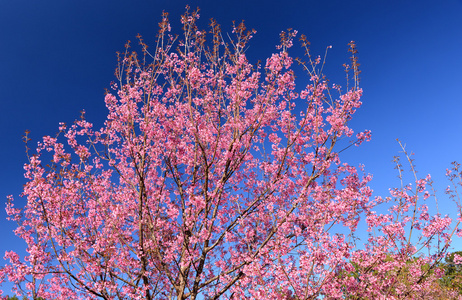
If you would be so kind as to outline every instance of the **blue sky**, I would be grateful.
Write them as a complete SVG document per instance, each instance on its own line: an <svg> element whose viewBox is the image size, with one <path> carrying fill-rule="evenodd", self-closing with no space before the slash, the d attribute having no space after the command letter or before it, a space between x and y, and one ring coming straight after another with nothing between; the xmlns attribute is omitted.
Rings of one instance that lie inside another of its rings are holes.
<svg viewBox="0 0 462 300"><path fill-rule="evenodd" d="M350 148L343 156L345 161L353 164L364 163L367 171L375 176L371 184L377 194L386 195L388 188L399 185L391 159L400 152L397 137L407 145L407 149L414 152L418 171L421 176L431 173L440 194L440 206L448 212L452 212L443 192L447 184L444 178L445 169L455 160L462 162L462 92L462 0L427 1L386 0L262 1L241 0L225 1L136 0L126 1L50 0L46 1L17 0L0 2L0 133L1 143L0 200L12 193L20 207L25 200L18 196L24 183L23 164L27 161L21 138L27 128L31 131L32 142L36 143L43 135L55 135L59 122L72 123L84 108L88 120L101 127L107 112L104 103L104 90L114 78L116 63L116 51L122 51L126 40L136 41L138 32L153 46L162 9L170 13L174 32L180 33L179 18L186 4L201 8L201 24L206 25L212 16L222 25L223 31L231 31L231 20L245 20L248 27L258 30L247 52L251 61L264 60L275 50L279 33L288 28L293 28L306 35L312 44L312 53L322 55L328 45L334 46L329 52L325 72L332 82L344 85L343 63L348 61L347 43L352 40L357 42L362 71L361 86L364 90L363 105L351 123L356 132L367 128L372 131L372 141L358 148ZM6 221L5 210L0 209L0 253L10 249L21 251L26 245L13 235L14 223ZM306 81L300 73L300 83Z"/></svg>

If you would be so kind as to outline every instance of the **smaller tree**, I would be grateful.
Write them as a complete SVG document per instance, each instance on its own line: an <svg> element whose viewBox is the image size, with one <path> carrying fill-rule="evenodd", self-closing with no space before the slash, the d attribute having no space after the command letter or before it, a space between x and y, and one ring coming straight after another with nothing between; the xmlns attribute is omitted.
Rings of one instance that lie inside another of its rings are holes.
<svg viewBox="0 0 462 300"><path fill-rule="evenodd" d="M444 276L440 279L440 283L442 287L450 291L457 293L457 295L462 295L462 251L456 251L446 256L445 261L440 264L444 271Z"/></svg>
<svg viewBox="0 0 462 300"><path fill-rule="evenodd" d="M401 188L390 189L391 197L383 198L376 198L378 206L383 205L389 205L388 213L371 212L366 219L370 232L368 242L363 249L353 251L348 263L343 266L337 276L343 295L347 295L347 299L376 299L385 296L395 299L453 299L458 295L453 290L441 285L440 280L445 273L445 266L442 262L447 255L451 240L455 233L459 234L460 217L453 225L454 230L448 230L453 220L446 216L441 216L439 213L431 217L426 203L432 194L437 202L432 186L432 181L429 175L418 179L413 160L402 144L398 141L403 151L403 155L408 162L416 184L415 186L404 184L404 169L399 157L394 158L401 182ZM452 169L447 171L447 175L452 184L453 189L449 189L445 192L453 199L459 199L457 190L461 185L461 174L458 163L453 163ZM450 277L446 280L451 282Z"/></svg>

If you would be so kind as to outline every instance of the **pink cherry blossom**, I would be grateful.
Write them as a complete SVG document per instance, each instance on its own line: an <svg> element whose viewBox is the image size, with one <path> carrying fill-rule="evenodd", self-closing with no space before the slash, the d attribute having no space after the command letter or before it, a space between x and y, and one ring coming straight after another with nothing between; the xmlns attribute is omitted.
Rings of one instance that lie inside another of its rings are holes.
<svg viewBox="0 0 462 300"><path fill-rule="evenodd" d="M362 168L343 163L342 151L347 147L371 140L371 131L355 133L349 122L362 104L356 45L350 42L352 87L342 92L340 86L330 84L322 73L322 57L312 60L306 39L302 38L308 62L292 58L290 52L298 33L294 29L281 33L279 50L261 64L251 64L245 54L246 47L255 31L246 29L244 24L233 25L233 40L224 42L219 26L212 20L209 30L200 30L196 23L200 12L187 9L181 20L185 34L178 40L167 33L171 30L167 13L163 14L156 51L149 52L140 38L141 54L127 52L119 58L117 77L104 99L109 112L104 126L98 130L83 116L72 125L59 124L59 135L44 137L24 167L27 181L22 195L27 202L23 207L10 197L6 209L10 220L19 223L15 233L26 242L28 254L22 258L12 250L5 253L6 264L0 269L0 282L9 281L15 285L14 291L32 298L63 299L429 299L442 272L437 263L447 254L451 238L460 221L454 226L451 218L430 212L420 201L429 198L430 177L415 180L416 189L409 185L390 190L390 197L373 199L369 183L373 177ZM307 70L305 86L296 87L294 60ZM448 174L454 186L459 184L457 164ZM357 241L358 224L367 226L366 238ZM424 256L422 249L431 253Z"/></svg>

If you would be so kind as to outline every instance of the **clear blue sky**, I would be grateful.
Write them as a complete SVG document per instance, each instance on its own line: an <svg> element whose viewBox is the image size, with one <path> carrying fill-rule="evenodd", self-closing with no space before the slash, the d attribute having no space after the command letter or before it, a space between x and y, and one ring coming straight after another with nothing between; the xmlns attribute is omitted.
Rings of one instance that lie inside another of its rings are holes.
<svg viewBox="0 0 462 300"><path fill-rule="evenodd" d="M374 178L371 184L378 194L385 195L389 187L398 186L391 159L400 152L396 137L406 143L408 149L416 153L415 157L420 176L431 172L440 192L440 202L446 200L442 192L447 183L444 179L445 170L454 159L462 163L462 0L429 1L391 0L358 1L338 0L234 1L122 0L49 0L45 1L16 0L0 2L0 133L1 141L0 202L6 202L7 194L13 194L19 207L26 201L18 196L24 183L23 168L26 158L21 138L25 130L29 128L34 144L44 135L56 134L59 122L73 123L83 108L87 113L87 119L98 127L102 125L107 112L104 103L104 90L114 78L113 73L116 66L116 51L122 51L125 42L140 33L148 44L153 45L162 10L170 12L174 31L180 33L179 18L186 4L201 8L201 24L206 24L212 16L222 25L223 32L230 31L231 21L244 19L248 27L256 29L257 33L251 42L248 54L251 60L266 59L274 50L281 30L293 28L306 35L312 44L313 53L322 55L326 46L333 45L328 56L326 72L333 82L345 84L341 65L348 60L347 44L351 39L357 42L362 70L363 106L352 122L354 130L371 129L373 136L372 141L358 148L352 148L344 154L345 161L355 164L363 163ZM9 249L20 251L26 247L12 232L15 224L6 221L5 210L0 209L0 254ZM440 203L447 211L451 205Z"/></svg>

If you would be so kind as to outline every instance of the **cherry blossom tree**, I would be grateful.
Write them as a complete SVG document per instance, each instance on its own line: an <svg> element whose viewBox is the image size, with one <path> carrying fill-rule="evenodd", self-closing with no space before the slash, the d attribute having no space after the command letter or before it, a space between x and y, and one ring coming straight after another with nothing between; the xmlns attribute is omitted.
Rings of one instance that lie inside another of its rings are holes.
<svg viewBox="0 0 462 300"><path fill-rule="evenodd" d="M97 131L83 116L71 126L61 123L57 137L43 137L25 167L26 184L22 195L28 200L23 209L15 208L11 196L7 206L9 218L19 223L15 233L27 243L27 256L22 259L12 251L5 254L8 263L0 270L0 281L7 280L15 284L15 291L33 298L62 299L375 299L386 297L393 299L427 297L441 274L437 264L447 252L451 238L458 226L450 227L452 220L440 215L431 216L426 206L417 201L430 196L426 188L431 178L415 179L415 191L408 186L391 191L391 198L374 198L368 184L372 177L359 168L341 161L341 151L371 138L368 130L354 134L348 123L361 104L357 52L354 42L349 43L351 62L346 66L347 86L331 85L322 72L324 60L310 54L308 41L302 36L300 40L306 54L305 60L292 58L289 53L297 33L294 29L283 32L277 51L263 63L251 64L244 51L255 30L248 31L243 23L232 27L233 37L224 38L218 25L213 19L207 31L197 28L198 11L187 10L181 18L183 37L172 36L168 15L164 12L155 48L151 51L139 36L140 53L131 52L129 44L119 58L116 79L104 98L109 112L104 126ZM360 220L365 220L370 234L368 240L360 243L355 235ZM296 61L306 73L309 83L301 88L295 85ZM390 211L382 214L373 210L378 206L389 204ZM429 255L421 255L423 247L429 250Z"/></svg>

